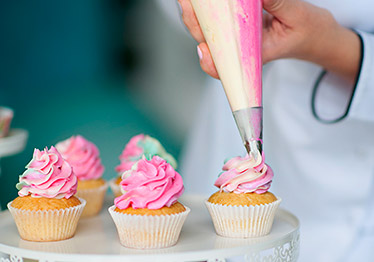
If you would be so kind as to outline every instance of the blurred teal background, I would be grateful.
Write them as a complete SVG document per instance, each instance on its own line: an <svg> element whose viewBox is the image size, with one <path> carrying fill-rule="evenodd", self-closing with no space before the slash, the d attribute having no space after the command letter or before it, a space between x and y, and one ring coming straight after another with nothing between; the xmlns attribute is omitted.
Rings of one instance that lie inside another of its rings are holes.
<svg viewBox="0 0 374 262"><path fill-rule="evenodd" d="M186 58L183 63L178 62L178 48L185 49L188 56L196 49L191 39L181 39L178 30L172 29L170 24L157 7L153 1L129 0L114 0L46 1L36 0L24 1L0 1L0 105L13 108L15 112L12 127L23 128L29 131L29 140L23 153L1 159L2 174L0 178L0 198L3 209L8 201L16 197L15 185L26 164L31 160L33 149L48 147L75 134L81 134L96 144L100 150L103 163L106 169L104 178L109 179L115 176L114 168L119 162L118 157L126 143L132 136L142 132L158 138L171 153L178 157L180 152L189 122L192 117L197 100L192 87L188 90L176 86L192 86L187 82L178 82L189 77L188 73L178 76L178 69L170 73L170 67L186 66L186 59L196 63L195 58ZM174 40L170 48L164 48L165 38ZM199 70L195 65L195 69L181 68L180 70L192 71ZM146 13L147 20L140 19ZM165 54L164 59L160 58L159 54ZM164 103L172 99L174 103ZM178 108L174 111L175 102Z"/></svg>

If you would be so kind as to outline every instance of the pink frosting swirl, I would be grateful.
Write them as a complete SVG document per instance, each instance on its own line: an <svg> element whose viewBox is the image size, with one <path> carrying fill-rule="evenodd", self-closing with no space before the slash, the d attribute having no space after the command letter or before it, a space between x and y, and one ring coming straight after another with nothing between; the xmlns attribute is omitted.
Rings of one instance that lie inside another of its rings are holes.
<svg viewBox="0 0 374 262"><path fill-rule="evenodd" d="M153 156L152 160L148 160L144 157L133 166L131 170L125 172L122 177L121 187L124 193L122 196L115 198L114 202L116 207L120 209L125 209L129 207L136 209L140 208L159 209L165 206L169 207L176 202L179 197L183 194L184 188L182 178L179 173L175 171L173 167L163 159L157 156Z"/></svg>
<svg viewBox="0 0 374 262"><path fill-rule="evenodd" d="M223 171L216 181L214 185L218 187L221 191L239 193L247 193L254 192L260 194L267 192L270 187L272 180L274 175L272 170L269 166L264 163L264 156L260 157L256 160L248 155L244 157L237 157L233 158L226 162L222 169Z"/></svg>
<svg viewBox="0 0 374 262"><path fill-rule="evenodd" d="M138 159L136 159L137 157L142 155L143 153L143 148L139 146L138 147L138 142L144 139L146 137L142 134L139 134L139 135L132 137L128 143L125 147L122 153L119 158L121 162L115 169L118 173L121 173L131 169L131 168Z"/></svg>
<svg viewBox="0 0 374 262"><path fill-rule="evenodd" d="M56 147L63 157L63 158L67 160L72 167L75 173L79 180L88 180L97 179L101 177L104 171L104 167L101 163L101 160L99 156L99 149L92 143L79 135L77 136L73 136L70 138L57 144Z"/></svg>
<svg viewBox="0 0 374 262"><path fill-rule="evenodd" d="M16 187L19 191L18 196L26 196L31 194L32 197L61 198L69 198L75 194L77 189L77 178L73 172L72 168L67 161L63 159L59 152L52 145L51 149L46 148L44 151L34 150L33 158L26 167L27 169L20 177L19 182Z"/></svg>

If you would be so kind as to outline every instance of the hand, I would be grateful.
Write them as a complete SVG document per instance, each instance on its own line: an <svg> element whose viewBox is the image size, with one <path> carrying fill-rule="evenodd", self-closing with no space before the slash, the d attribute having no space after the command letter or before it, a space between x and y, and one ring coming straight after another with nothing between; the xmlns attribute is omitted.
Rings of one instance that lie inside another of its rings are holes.
<svg viewBox="0 0 374 262"><path fill-rule="evenodd" d="M315 63L350 80L354 80L358 72L360 57L360 42L358 37L354 32L339 25L330 12L326 10L300 0L263 0L263 7L268 13L263 16L263 42L262 55L264 64L273 60L284 58L297 58ZM215 78L219 78L218 74L213 62L210 52L191 4L190 0L178 0L183 10L183 19L192 36L198 41L198 45L201 67L208 74Z"/></svg>

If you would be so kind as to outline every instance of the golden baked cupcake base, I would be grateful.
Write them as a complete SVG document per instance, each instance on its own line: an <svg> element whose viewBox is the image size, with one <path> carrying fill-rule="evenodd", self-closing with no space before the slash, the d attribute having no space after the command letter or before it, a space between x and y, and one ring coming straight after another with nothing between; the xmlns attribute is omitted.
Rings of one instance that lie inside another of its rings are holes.
<svg viewBox="0 0 374 262"><path fill-rule="evenodd" d="M122 195L121 189L119 184L116 183L118 182L116 182L118 178L117 178L114 178L109 181L110 190L111 189L115 197L118 197ZM119 177L120 180L122 178L120 177Z"/></svg>
<svg viewBox="0 0 374 262"><path fill-rule="evenodd" d="M99 188L106 184L106 181L104 179L100 178L99 179L83 180L78 180L77 190L92 189Z"/></svg>
<svg viewBox="0 0 374 262"><path fill-rule="evenodd" d="M51 198L47 198L41 197L39 198L33 197L29 196L22 197L18 197L14 200L12 202L12 207L16 208L16 209L33 211L42 210L57 210L69 208L76 206L81 204L80 200L74 196L68 199L64 198L59 199Z"/></svg>
<svg viewBox="0 0 374 262"><path fill-rule="evenodd" d="M239 194L231 192L221 192L219 191L215 193L207 200L210 202L216 204L236 206L251 206L271 203L277 200L277 198L270 192L266 192L262 194L252 193L243 193Z"/></svg>
<svg viewBox="0 0 374 262"><path fill-rule="evenodd" d="M115 185L116 183L119 187L122 180L122 178L123 177L119 176L115 179Z"/></svg>
<svg viewBox="0 0 374 262"><path fill-rule="evenodd" d="M169 207L163 207L160 209L149 209L145 208L143 209L134 209L131 207L122 210L116 207L114 211L120 213L132 215L153 216L168 215L177 214L185 211L186 209L181 203L177 202L176 203Z"/></svg>
<svg viewBox="0 0 374 262"><path fill-rule="evenodd" d="M89 217L97 215L101 211L104 201L105 196L108 186L105 180L100 178L95 180L78 181L78 186L76 196L85 199L87 202L82 214L82 217Z"/></svg>

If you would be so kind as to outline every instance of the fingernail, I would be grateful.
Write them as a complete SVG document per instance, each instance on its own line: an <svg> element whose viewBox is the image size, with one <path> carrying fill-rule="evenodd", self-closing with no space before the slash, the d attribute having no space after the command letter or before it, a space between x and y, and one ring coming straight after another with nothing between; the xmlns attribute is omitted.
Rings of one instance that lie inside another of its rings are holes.
<svg viewBox="0 0 374 262"><path fill-rule="evenodd" d="M202 60L203 56L203 54L200 48L199 47L198 45L197 48L197 52L200 60Z"/></svg>
<svg viewBox="0 0 374 262"><path fill-rule="evenodd" d="M181 4L179 2L178 0L177 2L181 16L183 14L183 10Z"/></svg>

